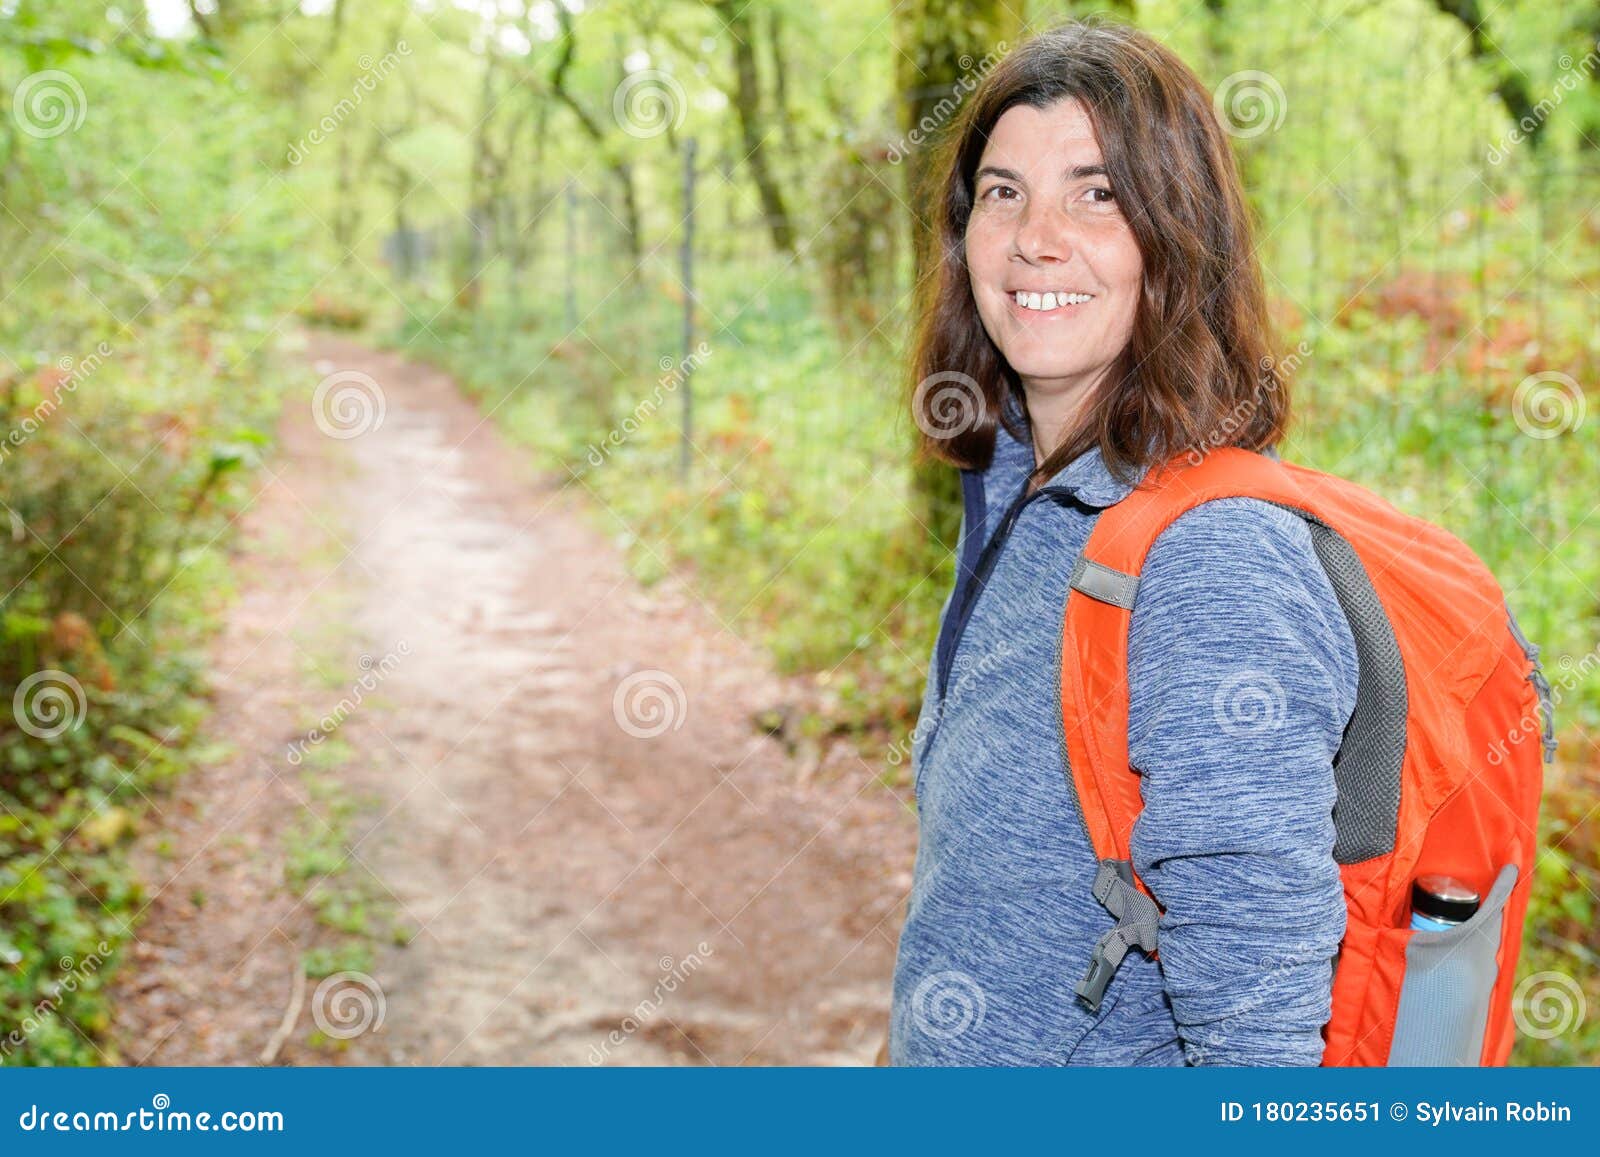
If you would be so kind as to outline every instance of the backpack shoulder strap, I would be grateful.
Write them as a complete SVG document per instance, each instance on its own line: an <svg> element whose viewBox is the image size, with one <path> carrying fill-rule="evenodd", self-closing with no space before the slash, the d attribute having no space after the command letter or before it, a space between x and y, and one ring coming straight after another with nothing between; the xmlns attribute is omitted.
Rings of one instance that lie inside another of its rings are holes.
<svg viewBox="0 0 1600 1157"><path fill-rule="evenodd" d="M1073 567L1064 618L1060 694L1067 769L1100 866L1094 886L1095 897L1118 921L1101 939L1077 995L1094 1011L1127 950L1135 946L1153 954L1159 910L1148 890L1132 871L1130 843L1133 824L1142 808L1139 778L1130 768L1128 752L1129 693L1127 664L1129 631L1143 563L1155 540L1177 517L1200 504L1222 497L1257 497L1307 509L1300 482L1278 462L1249 450L1219 447L1196 463L1180 458L1153 469L1140 487L1099 514L1083 551Z"/></svg>
<svg viewBox="0 0 1600 1157"><path fill-rule="evenodd" d="M1126 860L1132 825L1141 807L1138 778L1129 771L1127 730L1129 702L1127 655L1132 611L1145 558L1159 535L1179 516L1202 503L1225 497L1257 497L1303 507L1299 483L1277 462L1255 452L1229 447L1214 450L1196 465L1180 459L1153 469L1143 484L1121 501L1102 511L1073 570L1065 613L1061 676L1064 734L1069 765L1097 856Z"/></svg>

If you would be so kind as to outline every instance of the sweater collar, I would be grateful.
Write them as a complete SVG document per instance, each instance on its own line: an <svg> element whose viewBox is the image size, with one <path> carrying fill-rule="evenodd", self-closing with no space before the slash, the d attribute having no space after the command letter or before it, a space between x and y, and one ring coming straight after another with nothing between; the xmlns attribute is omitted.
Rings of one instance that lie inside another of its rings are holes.
<svg viewBox="0 0 1600 1157"><path fill-rule="evenodd" d="M1064 466L1047 480L1045 486L1069 489L1075 499L1085 505L1100 508L1111 506L1125 499L1148 473L1148 467L1136 468L1133 478L1127 482L1119 481L1105 464L1098 446L1092 446ZM1009 491L1016 491L1035 465L1030 423L1020 401L1013 396L1007 396L1005 410L1022 432L1022 439L1014 438L1002 422L997 424L994 460L986 473L1000 479Z"/></svg>

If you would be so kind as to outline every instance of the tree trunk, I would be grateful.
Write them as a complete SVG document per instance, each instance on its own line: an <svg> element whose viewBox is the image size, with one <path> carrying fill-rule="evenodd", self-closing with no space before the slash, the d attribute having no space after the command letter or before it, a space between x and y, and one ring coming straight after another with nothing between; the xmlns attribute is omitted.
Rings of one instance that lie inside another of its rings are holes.
<svg viewBox="0 0 1600 1157"><path fill-rule="evenodd" d="M457 254L454 301L457 307L468 311L476 310L481 299L480 277L486 254L484 235L488 219L485 208L490 160L489 132L494 107L494 75L497 58L491 43L485 58L480 91L480 103L476 120L468 178L468 233L465 244Z"/></svg>
<svg viewBox="0 0 1600 1157"><path fill-rule="evenodd" d="M1600 46L1600 0L1592 0L1586 12L1577 18L1577 28L1584 36L1574 57L1581 61ZM1600 111L1589 111L1579 126L1580 135L1579 148L1591 152L1600 152ZM1588 108L1592 110L1600 109L1600 67L1588 71L1588 78L1591 98Z"/></svg>
<svg viewBox="0 0 1600 1157"><path fill-rule="evenodd" d="M1456 20L1469 31L1469 51L1474 60L1487 63L1496 75L1495 93L1513 122L1521 124L1526 118L1533 126L1524 133L1530 147L1538 148L1545 120L1536 114L1534 103L1529 93L1525 77L1502 54L1485 28L1486 16L1478 0L1434 0L1438 10Z"/></svg>
<svg viewBox="0 0 1600 1157"><path fill-rule="evenodd" d="M773 94L775 111L785 152L789 158L799 158L801 154L796 137L788 84L788 64L782 14L776 7L768 16L768 29L773 72Z"/></svg>
<svg viewBox="0 0 1600 1157"><path fill-rule="evenodd" d="M901 129L908 134L926 120L936 132L949 130L955 117L939 103L965 97L957 83L1004 40L1009 50L1019 40L1023 17L1021 0L911 0L897 10L898 71L897 82L901 100ZM962 511L959 473L946 464L918 461L912 473L912 509L936 542L953 550L958 538ZM930 176L931 144L927 141L908 149L905 162L906 202L913 207L911 224L916 282L920 287L937 267L931 216L934 204L926 187Z"/></svg>
<svg viewBox="0 0 1600 1157"><path fill-rule="evenodd" d="M611 158L609 165L617 182L622 199L626 249L630 259L629 278L637 278L642 255L639 216L632 169L626 161L615 159L610 150L607 135L598 122L565 87L565 79L576 52L575 30L572 15L565 5L558 3L555 8L562 35L562 49L552 72L550 83L551 91L574 115L582 128L602 154Z"/></svg>
<svg viewBox="0 0 1600 1157"><path fill-rule="evenodd" d="M794 253L795 245L792 223L779 186L772 172L766 147L766 133L754 40L755 31L750 22L746 0L719 0L716 6L732 38L737 89L735 103L746 160L756 185L766 222L774 247L782 254Z"/></svg>

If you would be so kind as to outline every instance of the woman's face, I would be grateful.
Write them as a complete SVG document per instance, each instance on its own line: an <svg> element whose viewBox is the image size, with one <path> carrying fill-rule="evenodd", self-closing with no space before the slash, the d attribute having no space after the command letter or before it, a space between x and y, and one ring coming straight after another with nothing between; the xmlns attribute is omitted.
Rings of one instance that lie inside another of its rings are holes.
<svg viewBox="0 0 1600 1157"><path fill-rule="evenodd" d="M975 173L974 206L964 240L972 290L984 328L1027 389L1030 409L1057 412L1080 401L1123 351L1130 337L1140 291L1142 263L1135 239L1111 189L1090 120L1078 100L1064 100L1041 109L1019 104L1005 111L994 126Z"/></svg>

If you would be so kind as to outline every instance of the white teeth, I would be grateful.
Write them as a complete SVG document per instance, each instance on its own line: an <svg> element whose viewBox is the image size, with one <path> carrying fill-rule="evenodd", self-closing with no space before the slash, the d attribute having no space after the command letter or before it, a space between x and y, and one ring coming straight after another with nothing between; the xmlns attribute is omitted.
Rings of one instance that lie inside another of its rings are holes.
<svg viewBox="0 0 1600 1157"><path fill-rule="evenodd" d="M1092 295L1080 293L1054 292L1041 294L1018 291L1013 294L1014 299L1018 305L1031 310L1042 311L1049 311L1071 304L1081 304L1092 300Z"/></svg>

